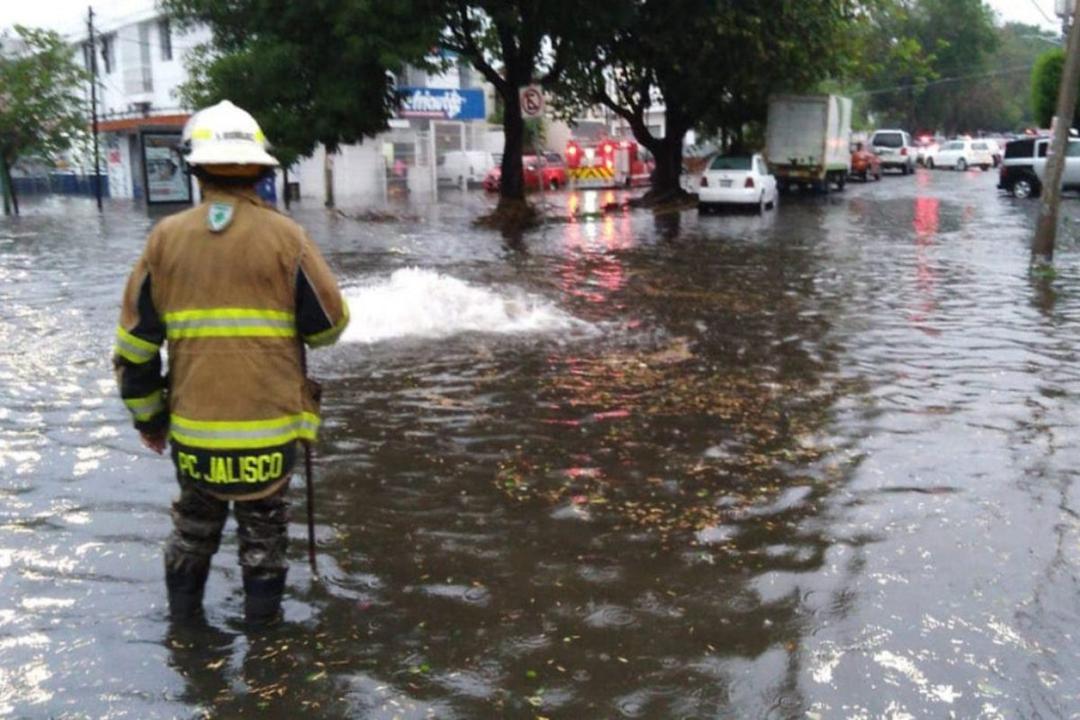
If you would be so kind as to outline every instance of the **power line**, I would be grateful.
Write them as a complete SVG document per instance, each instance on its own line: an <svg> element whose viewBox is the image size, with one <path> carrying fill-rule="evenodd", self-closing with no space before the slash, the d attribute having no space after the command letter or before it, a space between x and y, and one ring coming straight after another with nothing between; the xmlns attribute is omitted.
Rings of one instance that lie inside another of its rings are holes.
<svg viewBox="0 0 1080 720"><path fill-rule="evenodd" d="M1039 4L1037 0L1030 0L1032 4L1038 11L1047 22L1051 24L1057 24L1057 22L1049 17L1043 9Z"/></svg>
<svg viewBox="0 0 1080 720"><path fill-rule="evenodd" d="M1022 72L1029 72L1033 69L1031 65L1026 65L1000 70L961 76L946 77L920 83L909 83L890 87L850 93L853 96L874 95L894 92L915 87L925 87L958 82L974 79L1006 75Z"/></svg>

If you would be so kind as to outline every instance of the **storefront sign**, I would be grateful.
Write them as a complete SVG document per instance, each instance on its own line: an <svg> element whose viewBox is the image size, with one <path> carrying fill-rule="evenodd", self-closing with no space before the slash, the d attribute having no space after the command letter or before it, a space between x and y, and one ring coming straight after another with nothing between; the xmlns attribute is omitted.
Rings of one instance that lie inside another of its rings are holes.
<svg viewBox="0 0 1080 720"><path fill-rule="evenodd" d="M478 120L486 118L484 94L481 89L450 89L403 87L398 89L400 103L397 116L401 118L426 118L442 120Z"/></svg>
<svg viewBox="0 0 1080 720"><path fill-rule="evenodd" d="M191 203L192 197L190 178L184 161L179 151L181 134L177 132L142 132L143 172L148 204L183 203Z"/></svg>

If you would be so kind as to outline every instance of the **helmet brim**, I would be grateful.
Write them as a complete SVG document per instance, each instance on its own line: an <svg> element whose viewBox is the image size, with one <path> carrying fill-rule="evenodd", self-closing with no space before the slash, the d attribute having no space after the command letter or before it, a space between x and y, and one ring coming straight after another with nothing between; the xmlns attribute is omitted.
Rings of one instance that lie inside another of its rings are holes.
<svg viewBox="0 0 1080 720"><path fill-rule="evenodd" d="M280 165L278 160L261 148L248 143L229 145L222 143L216 143L212 146L194 147L185 159L189 165L215 165L236 164L240 165L249 164L276 167Z"/></svg>

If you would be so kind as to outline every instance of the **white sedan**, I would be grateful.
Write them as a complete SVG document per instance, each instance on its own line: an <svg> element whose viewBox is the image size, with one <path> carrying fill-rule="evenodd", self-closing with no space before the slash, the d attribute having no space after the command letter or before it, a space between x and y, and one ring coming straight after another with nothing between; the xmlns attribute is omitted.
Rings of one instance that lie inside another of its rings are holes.
<svg viewBox="0 0 1080 720"><path fill-rule="evenodd" d="M776 179L769 172L761 154L716 155L709 163L700 180L698 191L698 202L699 212L723 205L738 205L755 207L759 213L776 206L778 194Z"/></svg>
<svg viewBox="0 0 1080 720"><path fill-rule="evenodd" d="M993 150L988 142L983 140L952 140L942 144L934 156L927 158L926 166L931 169L938 167L950 167L960 171L964 171L971 167L978 166L984 170L988 170L995 165Z"/></svg>

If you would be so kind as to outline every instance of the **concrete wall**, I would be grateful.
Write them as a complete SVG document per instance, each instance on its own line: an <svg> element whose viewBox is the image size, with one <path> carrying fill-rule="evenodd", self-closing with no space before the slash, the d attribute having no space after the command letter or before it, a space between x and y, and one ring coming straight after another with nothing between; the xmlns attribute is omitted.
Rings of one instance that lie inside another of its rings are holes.
<svg viewBox="0 0 1080 720"><path fill-rule="evenodd" d="M333 170L333 187L336 204L343 207L384 203L386 196L386 162L379 143L370 141L359 145L343 146L331 159ZM325 170L325 149L320 145L311 157L303 159L290 169L290 182L299 182L302 202L320 204L326 199Z"/></svg>

